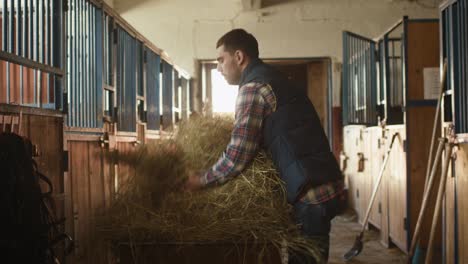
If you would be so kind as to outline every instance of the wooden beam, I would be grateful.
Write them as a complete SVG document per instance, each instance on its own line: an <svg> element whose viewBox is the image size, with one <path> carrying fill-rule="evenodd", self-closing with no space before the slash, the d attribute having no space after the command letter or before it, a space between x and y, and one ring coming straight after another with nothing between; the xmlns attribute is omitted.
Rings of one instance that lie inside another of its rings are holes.
<svg viewBox="0 0 468 264"><path fill-rule="evenodd" d="M242 6L244 11L252 11L260 9L262 6L262 0L242 0Z"/></svg>

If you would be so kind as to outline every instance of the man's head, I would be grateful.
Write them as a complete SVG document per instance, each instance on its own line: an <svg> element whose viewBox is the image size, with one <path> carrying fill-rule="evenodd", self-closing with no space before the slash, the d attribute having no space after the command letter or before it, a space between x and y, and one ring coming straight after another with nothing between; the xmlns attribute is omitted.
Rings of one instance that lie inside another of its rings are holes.
<svg viewBox="0 0 468 264"><path fill-rule="evenodd" d="M216 44L217 52L217 60L218 62L217 69L224 77L229 84L234 85L239 84L241 75L243 71L252 60L258 58L259 54L258 49L258 43L254 36L242 29L235 29L230 31L221 37Z"/></svg>

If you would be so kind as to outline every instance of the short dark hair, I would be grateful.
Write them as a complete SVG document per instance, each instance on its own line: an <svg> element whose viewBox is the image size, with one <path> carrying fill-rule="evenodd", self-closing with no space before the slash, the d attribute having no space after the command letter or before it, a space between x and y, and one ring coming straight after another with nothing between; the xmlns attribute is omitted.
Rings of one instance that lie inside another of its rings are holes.
<svg viewBox="0 0 468 264"><path fill-rule="evenodd" d="M216 48L218 48L223 45L224 45L225 50L231 53L235 52L237 49L242 51L251 58L258 58L259 54L258 47L258 43L255 37L251 34L247 32L243 29L233 29L225 34L217 41Z"/></svg>

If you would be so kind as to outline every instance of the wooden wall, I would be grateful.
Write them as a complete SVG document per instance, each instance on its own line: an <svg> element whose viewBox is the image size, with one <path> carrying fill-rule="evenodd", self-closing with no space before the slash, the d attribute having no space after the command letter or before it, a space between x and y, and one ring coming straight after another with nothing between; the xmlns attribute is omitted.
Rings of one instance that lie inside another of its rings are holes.
<svg viewBox="0 0 468 264"><path fill-rule="evenodd" d="M433 119L435 115L435 103L431 104L424 98L424 79L423 72L424 68L439 67L439 26L438 22L429 22L412 22L408 24L407 31L407 52L408 56L407 61L407 114L406 112L408 159L408 172L409 176L408 183L408 194L410 199L408 201L408 213L410 236L412 234L415 227L422 201L426 172L426 167L428 160L433 124ZM428 242L430 226L432 221L432 213L425 218L423 224L420 244L422 248L426 247ZM439 225L435 241L437 263L440 262L441 242L441 226ZM435 204L435 196L433 198L429 204ZM433 212L433 208L429 207L429 212ZM440 135L440 131L436 134Z"/></svg>
<svg viewBox="0 0 468 264"><path fill-rule="evenodd" d="M66 208L67 220L67 231L75 240L76 248L72 255L67 259L67 263L105 263L113 259L109 246L98 241L95 236L94 221L99 212L111 203L115 194L135 171L131 166L120 163L115 163L114 159L109 156L110 152L116 151L120 154L128 153L134 150L137 143L137 136L123 136L109 135L109 143L101 144L101 135L86 135L69 132L66 135L66 144L69 155L69 170L65 176L66 182L67 204Z"/></svg>
<svg viewBox="0 0 468 264"><path fill-rule="evenodd" d="M36 145L38 156L33 159L37 162L39 171L50 179L53 185L53 197L56 204L56 213L57 219L65 217L64 206L64 200L66 196L64 186L63 172L65 168L64 164L63 145L63 116L60 112L48 110L31 108L12 105L0 104L0 115L19 115L20 111L22 113L21 130L19 134L31 140L32 144ZM56 252L61 256L64 252ZM63 231L63 227L61 227L60 231Z"/></svg>
<svg viewBox="0 0 468 264"><path fill-rule="evenodd" d="M94 222L97 212L110 203L113 197L113 164L104 156L108 151L99 145L99 137L95 136L81 136L77 135L73 136L67 135L67 147L69 154L69 167L70 169L66 175L66 185L69 198L67 205L67 229L68 233L74 237L76 247L72 256L67 260L72 263L104 263L106 260L106 251L102 249L103 245L98 245L93 237L94 231Z"/></svg>

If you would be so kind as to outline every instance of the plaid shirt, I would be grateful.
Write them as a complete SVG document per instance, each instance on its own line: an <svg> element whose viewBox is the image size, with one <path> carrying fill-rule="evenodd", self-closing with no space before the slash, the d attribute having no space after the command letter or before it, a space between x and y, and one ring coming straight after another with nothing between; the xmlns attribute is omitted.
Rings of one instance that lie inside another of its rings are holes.
<svg viewBox="0 0 468 264"><path fill-rule="evenodd" d="M205 174L201 181L206 185L218 183L223 183L230 178L238 175L253 161L259 150L263 135L263 122L267 116L276 110L276 97L272 90L271 86L257 83L248 83L240 87L236 102L235 114L236 113L234 126L229 143L226 150L217 162ZM342 193L343 187L343 182L339 181L312 188L302 197L311 203L320 203L328 200Z"/></svg>

